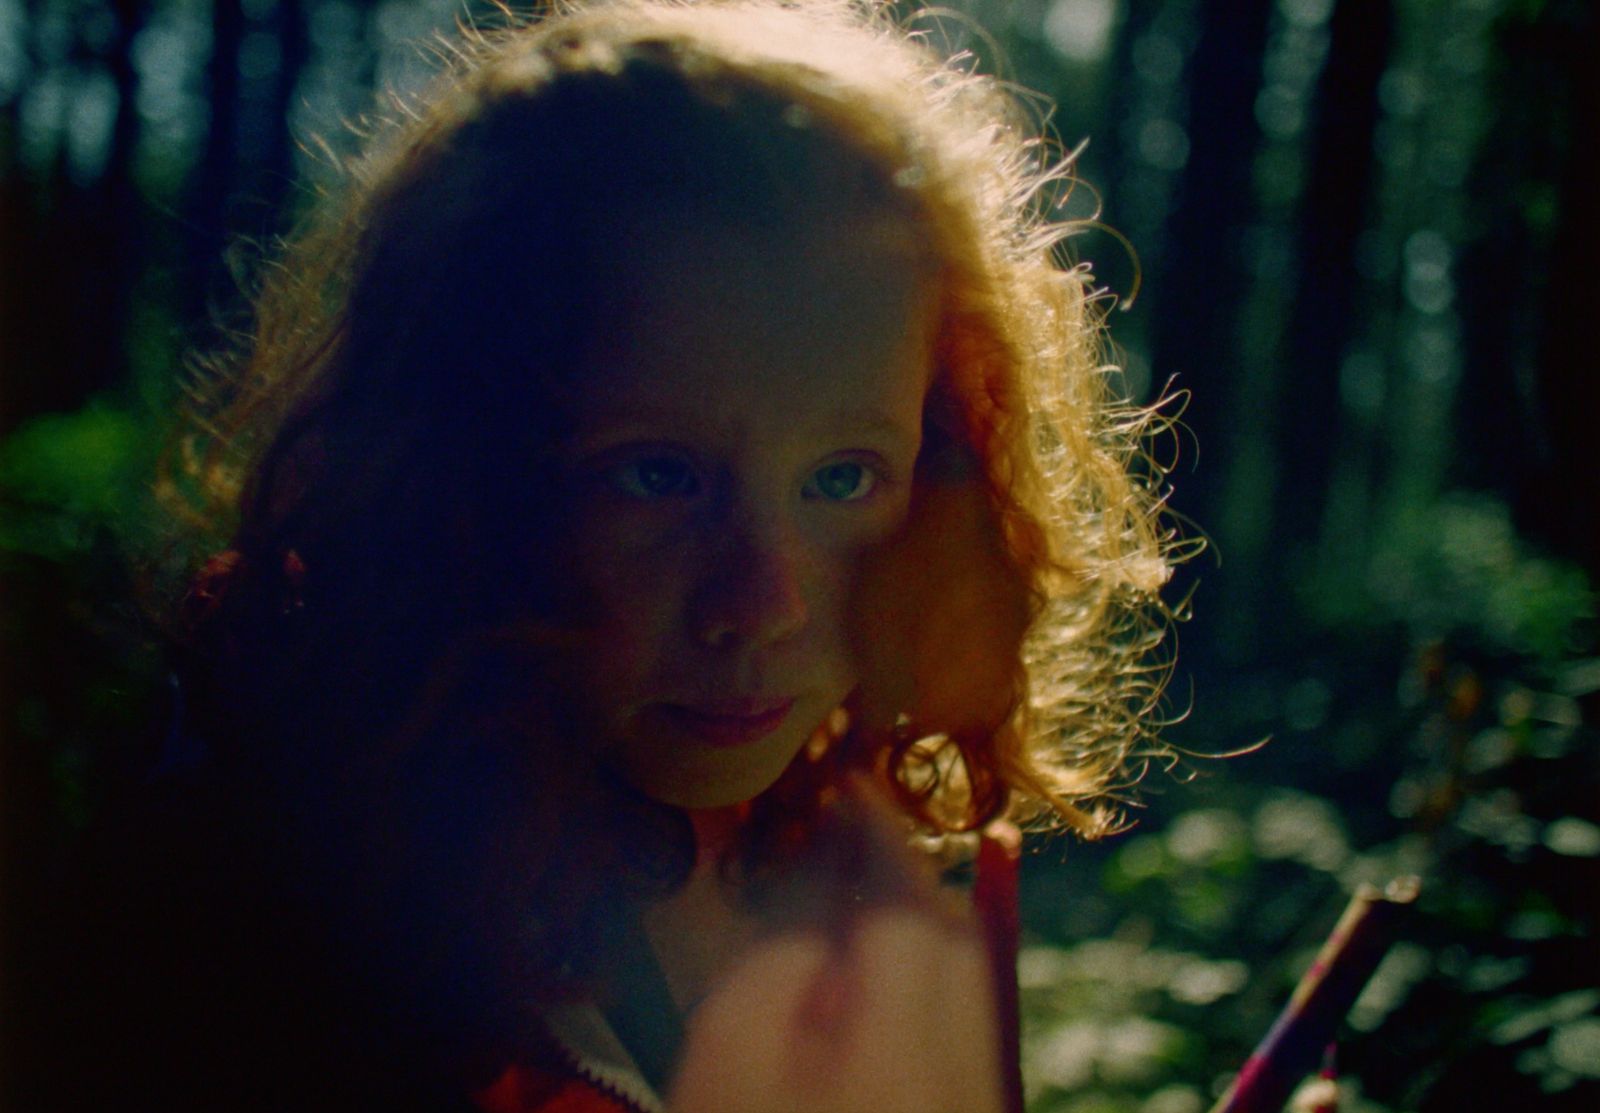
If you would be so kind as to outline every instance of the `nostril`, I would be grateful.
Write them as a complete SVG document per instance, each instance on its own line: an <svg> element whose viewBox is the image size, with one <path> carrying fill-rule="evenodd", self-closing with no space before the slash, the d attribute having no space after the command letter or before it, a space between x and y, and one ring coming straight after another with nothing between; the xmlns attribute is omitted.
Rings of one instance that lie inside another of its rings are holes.
<svg viewBox="0 0 1600 1113"><path fill-rule="evenodd" d="M730 648L734 640L736 629L733 623L725 620L712 620L701 624L696 631L696 640L701 644L711 649L720 650Z"/></svg>
<svg viewBox="0 0 1600 1113"><path fill-rule="evenodd" d="M758 548L753 547L710 570L693 616L693 632L699 644L716 649L759 647L785 640L799 633L808 622L809 611L801 574L802 564L791 546Z"/></svg>

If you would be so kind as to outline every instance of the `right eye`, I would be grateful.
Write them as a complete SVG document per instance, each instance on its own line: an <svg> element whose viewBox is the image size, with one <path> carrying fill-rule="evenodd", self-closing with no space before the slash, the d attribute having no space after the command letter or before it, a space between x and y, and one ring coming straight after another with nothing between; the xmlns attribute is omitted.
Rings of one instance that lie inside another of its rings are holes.
<svg viewBox="0 0 1600 1113"><path fill-rule="evenodd" d="M679 457L668 455L648 455L621 462L609 469L607 478L613 487L622 493L636 499L647 501L678 497L691 497L699 492L699 481L690 463Z"/></svg>

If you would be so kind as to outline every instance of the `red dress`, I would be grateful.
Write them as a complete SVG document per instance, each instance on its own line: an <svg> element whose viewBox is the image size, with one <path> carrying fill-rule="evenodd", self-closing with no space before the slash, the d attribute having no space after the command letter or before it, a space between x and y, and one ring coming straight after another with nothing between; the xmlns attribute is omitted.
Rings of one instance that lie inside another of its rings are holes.
<svg viewBox="0 0 1600 1113"><path fill-rule="evenodd" d="M617 1113L655 1113L656 1107L640 1106L575 1073L566 1077L520 1065L512 1065L492 1085L474 1096L477 1104L485 1113Z"/></svg>

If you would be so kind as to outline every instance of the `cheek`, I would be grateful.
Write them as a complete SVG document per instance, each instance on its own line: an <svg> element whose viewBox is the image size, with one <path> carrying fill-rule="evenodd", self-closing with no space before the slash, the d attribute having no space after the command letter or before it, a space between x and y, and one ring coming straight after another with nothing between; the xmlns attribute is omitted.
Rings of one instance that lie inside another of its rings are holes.
<svg viewBox="0 0 1600 1113"><path fill-rule="evenodd" d="M826 659L835 681L851 687L860 679L859 655L855 646L860 625L859 611L862 589L880 560L880 554L894 545L892 541L875 535L872 539L858 538L851 544L824 554L819 561L812 584L808 604L811 618L809 636L813 645Z"/></svg>
<svg viewBox="0 0 1600 1113"><path fill-rule="evenodd" d="M814 628L820 639L830 646L841 645L846 641L849 615L864 566L867 562L870 550L858 548L829 560L821 570L812 590L811 608Z"/></svg>
<svg viewBox="0 0 1600 1113"><path fill-rule="evenodd" d="M883 502L868 519L838 537L824 558L826 569L826 590L836 598L839 613L847 618L864 579L880 566L885 555L903 548L909 518L912 493L909 484L903 484L887 493Z"/></svg>
<svg viewBox="0 0 1600 1113"><path fill-rule="evenodd" d="M596 553L584 568L578 570L574 583L582 610L581 624L594 635L600 657L615 656L617 668L635 669L668 650L680 624L686 580L678 569L657 561L632 560L626 552Z"/></svg>
<svg viewBox="0 0 1600 1113"><path fill-rule="evenodd" d="M584 690L611 689L621 698L635 678L646 675L670 649L674 632L679 625L687 582L681 560L617 536L615 529L591 519L569 518L555 552L562 624L578 635L577 649L565 663L569 682Z"/></svg>
<svg viewBox="0 0 1600 1113"><path fill-rule="evenodd" d="M989 734L1012 712L1019 694L1021 646L1037 609L1030 580L1020 573L1004 543L1002 524L978 482L931 485L924 491L915 521L893 543L873 555L860 582L852 612L852 643L861 673L863 718L873 726L886 729L900 714L910 714L921 730Z"/></svg>

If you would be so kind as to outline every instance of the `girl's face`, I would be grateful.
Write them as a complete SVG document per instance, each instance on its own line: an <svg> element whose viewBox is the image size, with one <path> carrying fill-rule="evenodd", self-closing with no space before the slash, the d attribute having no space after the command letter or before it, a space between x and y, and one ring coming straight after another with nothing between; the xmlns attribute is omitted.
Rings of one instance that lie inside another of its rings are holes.
<svg viewBox="0 0 1600 1113"><path fill-rule="evenodd" d="M797 232L780 247L736 231L649 231L628 240L629 258L617 264L613 315L571 403L572 434L561 452L565 509L560 561L590 636L563 664L562 679L582 729L602 760L643 793L681 807L718 807L746 800L768 788L856 684L845 617L863 555L895 534L906 518L930 375L930 287L906 238L857 225Z"/></svg>

